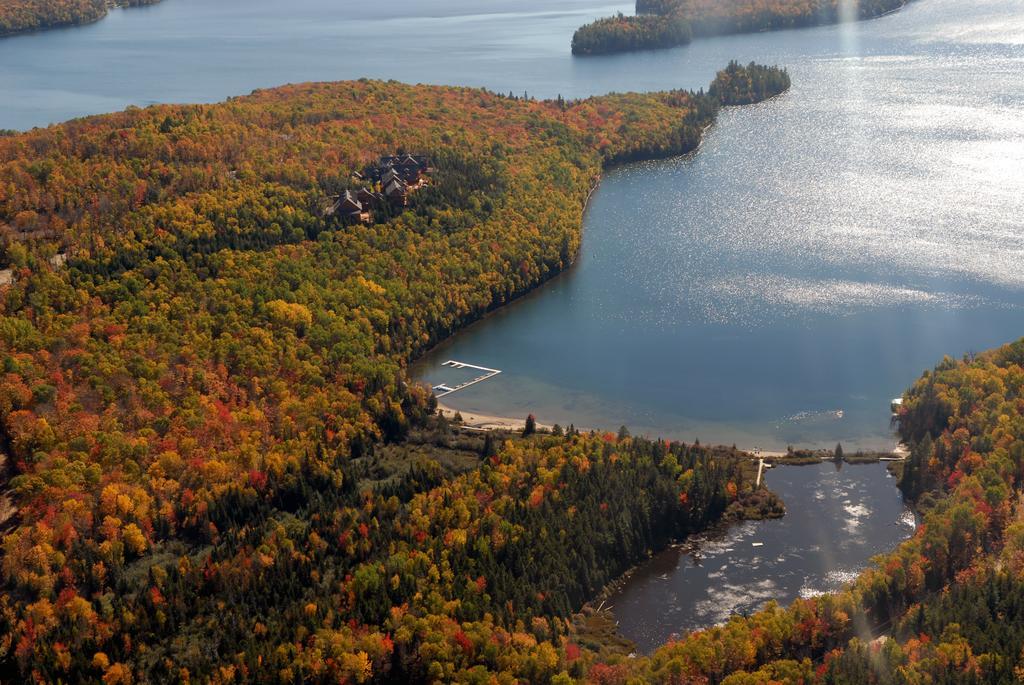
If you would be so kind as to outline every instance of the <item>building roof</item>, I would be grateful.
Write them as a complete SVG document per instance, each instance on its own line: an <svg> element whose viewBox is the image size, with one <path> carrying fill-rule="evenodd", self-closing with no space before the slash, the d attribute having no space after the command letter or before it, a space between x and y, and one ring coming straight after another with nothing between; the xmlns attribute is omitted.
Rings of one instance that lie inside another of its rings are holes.
<svg viewBox="0 0 1024 685"><path fill-rule="evenodd" d="M350 190L345 190L339 197L337 207L348 206L358 211L362 211L362 204Z"/></svg>
<svg viewBox="0 0 1024 685"><path fill-rule="evenodd" d="M398 181L404 183L400 174L393 168L389 168L383 175L381 181L385 185L386 185L393 181Z"/></svg>
<svg viewBox="0 0 1024 685"><path fill-rule="evenodd" d="M362 173L362 177L375 182L379 181L385 186L394 176L411 178L421 173L430 171L428 156L408 153L403 153L398 155L388 155L380 156L376 162L365 167Z"/></svg>

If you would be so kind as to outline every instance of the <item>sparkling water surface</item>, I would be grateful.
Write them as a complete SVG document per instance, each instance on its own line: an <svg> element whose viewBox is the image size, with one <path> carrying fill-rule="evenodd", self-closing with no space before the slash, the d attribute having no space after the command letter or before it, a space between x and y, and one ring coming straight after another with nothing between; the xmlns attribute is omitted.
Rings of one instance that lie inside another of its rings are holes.
<svg viewBox="0 0 1024 685"><path fill-rule="evenodd" d="M572 31L580 23L630 6L581 0L415 0L373 4L319 0L166 0L154 6L115 11L95 25L0 39L0 128L20 129L132 105L171 101L211 101L286 82L368 77L479 86L545 97L702 86L731 58L788 66L795 84L788 94L761 105L725 111L697 155L625 167L608 173L587 212L581 260L566 276L472 328L422 361L415 371L431 383L445 380L441 362L452 357L505 372L445 399L459 409L613 429L625 423L636 432L775 449L791 444L891 448L888 402L943 356L978 351L1024 335L1024 230L1024 0L919 0L880 20L811 29L701 40L680 49L576 60L567 53Z"/></svg>

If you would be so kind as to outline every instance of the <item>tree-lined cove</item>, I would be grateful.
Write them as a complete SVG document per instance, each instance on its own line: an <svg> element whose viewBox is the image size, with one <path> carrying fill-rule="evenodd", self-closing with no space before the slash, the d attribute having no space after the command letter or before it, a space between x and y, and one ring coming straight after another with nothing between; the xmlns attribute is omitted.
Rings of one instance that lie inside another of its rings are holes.
<svg viewBox="0 0 1024 685"><path fill-rule="evenodd" d="M172 0L144 10L164 40L140 40L139 11L113 13L96 25L0 40L0 57L16 55L10 120L94 111L102 81L46 96L48 48L121 58L118 84L102 97L139 99L133 73L162 67L161 100L179 87L202 101L248 78L304 81L209 105L157 105L0 137L0 362L0 527L0 680L40 682L394 682L672 684L1008 682L1022 674L1024 538L1018 486L1024 476L1024 342L941 362L888 407L927 362L1019 333L1024 85L1018 80L1020 4L932 0L872 24L703 41L678 51L573 61L564 51L565 24L620 8L464 8L455 0L429 15L400 3L359 9L339 21L332 2L212 4ZM306 82L316 69L439 74L492 86L492 91L378 81ZM422 378L452 390L444 402L526 420L515 431L480 431L445 420ZM650 92L584 96L619 82L668 82ZM764 458L708 442L782 449L766 476ZM182 50L206 30L230 39ZM379 59L382 36L402 35L388 60ZM898 436L908 459L882 466ZM292 35L302 38L290 52L266 49ZM237 53L243 70L208 58ZM195 57L215 66L206 72L186 69ZM345 54L344 67L309 57ZM175 12L196 29L175 32ZM784 451L792 443L830 449Z"/></svg>
<svg viewBox="0 0 1024 685"><path fill-rule="evenodd" d="M1024 184L1015 170L1024 166L1024 130L1020 129L1024 84L1011 76L1020 60L1013 20L1021 5L975 4L969 8L940 1L915 4L877 21L813 29L701 40L681 49L600 59L600 70L618 74L700 71L709 55L761 53L788 67L794 87L768 104L723 112L695 156L618 168L606 174L590 200L580 258L573 269L538 292L464 332L423 359L416 369L429 383L446 381L443 361L453 358L504 370L500 376L445 398L444 403L467 413L521 418L532 412L544 423L629 427L635 433L783 451L790 445L891 451L890 401L938 357L982 350L1015 337L1024 327L1022 280L1015 255L1024 247L1018 220L1024 212ZM957 32L953 25L961 20L990 29Z"/></svg>
<svg viewBox="0 0 1024 685"><path fill-rule="evenodd" d="M674 636L727 621L732 614L752 614L771 600L785 606L791 601L837 590L855 578L873 556L887 552L914 533L915 521L884 464L851 464L828 460L803 466L778 466L767 472L767 484L786 504L787 514L781 518L723 526L670 547L642 565L592 605L610 609L618 621L621 634L635 642L639 651L649 654Z"/></svg>

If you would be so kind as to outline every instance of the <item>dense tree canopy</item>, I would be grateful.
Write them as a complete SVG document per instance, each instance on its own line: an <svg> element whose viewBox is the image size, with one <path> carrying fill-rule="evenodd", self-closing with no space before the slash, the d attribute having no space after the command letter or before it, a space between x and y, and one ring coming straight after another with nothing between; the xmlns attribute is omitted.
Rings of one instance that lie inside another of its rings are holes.
<svg viewBox="0 0 1024 685"><path fill-rule="evenodd" d="M842 683L1005 682L1021 673L1024 524L1017 506L1024 467L1024 341L964 361L945 360L910 389L900 411L900 432L913 449L899 480L924 518L915 536L877 562L845 591L765 610L667 644L649 657L629 658L619 643L596 641L571 614L609 580L649 552L724 515L778 515L778 503L751 487L749 465L734 452L606 434L462 435L434 414L429 393L409 382L405 366L427 347L567 267L577 250L584 200L604 165L692 150L721 105L755 101L789 85L784 71L732 63L705 94L676 92L536 103L475 90L370 82L292 85L215 105L138 108L0 138L0 230L11 281L0 287L0 442L5 493L18 510L0 509L6 528L0 565L0 679L45 682L489 682ZM342 225L324 211L333 195L361 184L351 173L379 156L403 149L431 156L430 184L371 225Z"/></svg>
<svg viewBox="0 0 1024 685"><path fill-rule="evenodd" d="M786 70L776 67L762 67L752 63L744 67L733 60L725 69L719 72L709 88L708 93L711 97L727 106L746 105L762 101L788 90L790 86L790 78Z"/></svg>
<svg viewBox="0 0 1024 685"><path fill-rule="evenodd" d="M600 19L579 29L573 39L573 52L580 55L662 48L685 44L693 37L704 37L727 34L796 28L835 23L839 21L874 18L903 7L907 0L864 0L853 4L835 0L636 0L636 16Z"/></svg>

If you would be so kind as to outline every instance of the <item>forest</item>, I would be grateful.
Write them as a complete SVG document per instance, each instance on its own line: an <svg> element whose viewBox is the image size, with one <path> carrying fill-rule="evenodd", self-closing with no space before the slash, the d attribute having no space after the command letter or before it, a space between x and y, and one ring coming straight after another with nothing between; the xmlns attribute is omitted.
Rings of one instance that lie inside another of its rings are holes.
<svg viewBox="0 0 1024 685"><path fill-rule="evenodd" d="M724 517L779 515L782 506L751 486L750 463L733 450L649 440L611 433L464 434L436 415L430 390L409 381L407 365L433 344L568 267L578 251L585 200L605 166L692 151L723 104L707 93L617 94L574 101L537 101L463 88L363 81L291 85L211 105L162 105L87 118L0 138L0 236L11 282L0 287L0 440L6 460L0 483L15 509L5 513L0 578L0 680L18 682L538 682L600 674L622 651L577 639L573 612L627 567L669 542ZM369 162L403 151L430 156L430 183L369 225L342 223L325 210ZM733 71L730 93L744 80Z"/></svg>
<svg viewBox="0 0 1024 685"><path fill-rule="evenodd" d="M120 7L127 7L154 4L160 0L117 0L113 2L106 0L0 0L0 37L25 32L91 23L104 17L111 6Z"/></svg>
<svg viewBox="0 0 1024 685"><path fill-rule="evenodd" d="M721 35L808 27L845 21L875 18L903 7L907 0L870 0L849 4L834 0L736 0L728 2L717 0L636 0L636 16L621 16L601 19L581 27L575 33L572 43L573 54L586 55L663 48L686 44L693 38Z"/></svg>

